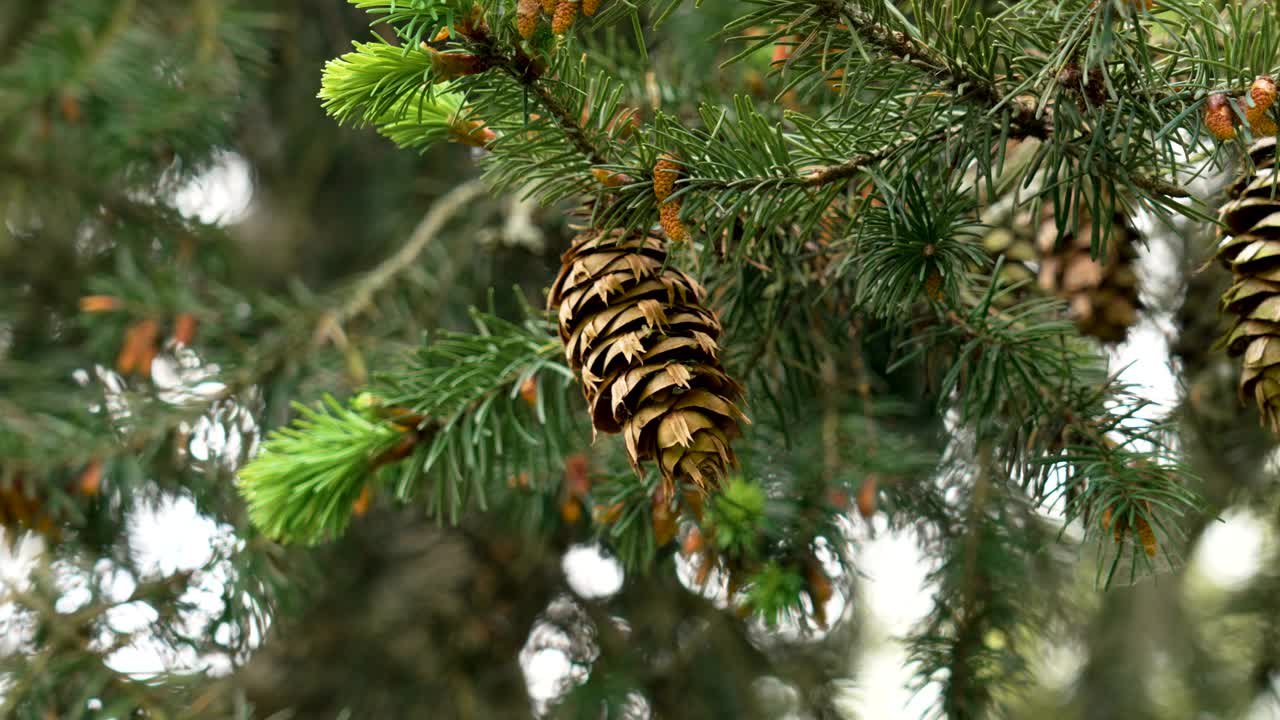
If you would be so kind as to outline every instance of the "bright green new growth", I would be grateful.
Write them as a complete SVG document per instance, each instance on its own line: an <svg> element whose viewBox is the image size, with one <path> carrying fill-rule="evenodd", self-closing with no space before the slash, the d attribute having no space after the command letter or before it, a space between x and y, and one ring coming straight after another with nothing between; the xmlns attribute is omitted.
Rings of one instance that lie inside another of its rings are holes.
<svg viewBox="0 0 1280 720"><path fill-rule="evenodd" d="M372 461L393 446L404 433L389 423L374 418L369 409L354 401L345 406L327 395L324 402L314 407L293 403L300 415L291 425L275 429L266 439L258 456L239 470L239 486L248 506L250 517L256 526L271 538L306 543L322 542L344 530L352 513L352 508L372 473Z"/></svg>
<svg viewBox="0 0 1280 720"><path fill-rule="evenodd" d="M462 95L451 90L449 84L433 85L431 57L415 48L399 48L380 41L363 43L354 41L355 50L325 64L318 96L327 112L340 123L358 126L371 125L400 147L422 150L437 142L465 138L470 130Z"/></svg>
<svg viewBox="0 0 1280 720"><path fill-rule="evenodd" d="M489 495L519 473L529 473L536 485L559 476L563 458L582 437L580 408L569 402L568 386L573 376L562 361L558 342L547 338L545 327L536 321L521 325L473 311L477 333L440 332L411 357L401 373L376 379L369 392L355 396L345 407L329 397L318 409L296 405L302 417L270 434L259 455L240 470L240 487L248 502L252 521L266 534L283 541L315 543L341 532L365 483L377 477L393 485L397 498L404 500L423 492L429 513L454 521L470 502L486 508Z"/></svg>
<svg viewBox="0 0 1280 720"><path fill-rule="evenodd" d="M373 123L414 95L422 93L421 107L432 108L435 104L429 102L431 60L426 54L415 49L401 49L383 42L353 42L355 51L329 61L324 67L319 95L323 107L339 122L360 125Z"/></svg>

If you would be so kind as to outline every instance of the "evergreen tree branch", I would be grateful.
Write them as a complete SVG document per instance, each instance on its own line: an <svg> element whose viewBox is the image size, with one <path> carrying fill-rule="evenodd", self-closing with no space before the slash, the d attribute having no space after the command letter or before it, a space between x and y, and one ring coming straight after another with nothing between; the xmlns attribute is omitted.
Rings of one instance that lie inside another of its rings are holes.
<svg viewBox="0 0 1280 720"><path fill-rule="evenodd" d="M607 163L606 151L590 140L581 124L550 90L545 73L546 64L535 60L527 54L523 48L516 46L501 67L516 81L533 92L542 106L551 116L564 134L592 165L603 165ZM486 42L489 48L494 48L494 42L488 34L477 37L477 41Z"/></svg>
<svg viewBox="0 0 1280 720"><path fill-rule="evenodd" d="M992 115L990 122L1004 126L1005 136L1018 139L1032 138L1062 142L1055 135L1052 111L1040 107L1041 101L1025 98L1013 99L992 79L976 72L961 60L950 58L925 43L916 29L909 26L911 33L895 30L879 22L856 2L841 0L823 0L816 4L818 12L805 11L775 34L779 37L805 22L816 22L819 17L829 22L846 23L862 40L864 46L880 51L884 60L915 69L931 80L941 80L944 86L957 93L956 101L972 103ZM1187 189L1174 183L1117 165L1109 165L1102 170L1120 180L1128 180L1133 186L1154 194L1170 198L1192 197ZM851 172L869 163L856 156L832 170L851 164ZM1091 131L1072 139L1086 148L1094 143ZM1021 88L1029 82L1013 76L1006 79L1011 86ZM898 143L891 143L880 152L870 153L873 158L882 153L890 156ZM762 11L739 22L756 22L768 12ZM945 136L944 131L929 134L930 143ZM790 0L777 0L778 8L794 5ZM840 180L847 175L837 171L830 176L830 180ZM821 171L810 179L826 176ZM997 117L1002 110L1008 118ZM903 146L913 144L904 139Z"/></svg>
<svg viewBox="0 0 1280 720"><path fill-rule="evenodd" d="M875 151L854 156L842 163L825 167L811 171L804 179L803 184L816 187L849 179L866 169L909 148L918 144L930 144L943 141L953 128L947 128L921 136L909 136Z"/></svg>
<svg viewBox="0 0 1280 720"><path fill-rule="evenodd" d="M989 79L975 74L923 43L920 39L899 31L894 31L879 23L855 2L844 2L840 0L822 0L818 4L829 19L845 21L869 44L880 49L899 61L913 66L932 77L943 79L948 87L994 110L1004 104L1005 96L994 82ZM1035 116L1034 109L1021 106L1016 109L1013 124L1027 134L1045 133L1046 127L1043 118Z"/></svg>
<svg viewBox="0 0 1280 720"><path fill-rule="evenodd" d="M258 457L240 470L241 486L255 524L271 536L289 541L316 543L343 531L365 483L378 479L393 484L397 497L406 500L426 490L428 512L455 522L472 499L483 509L492 490L523 473L540 482L559 477L565 455L580 442L580 425L565 392L574 375L561 361L559 342L546 340L544 327L534 321L522 326L476 312L477 334L442 332L418 351L410 365L377 377L371 394L361 395L344 407L329 399L326 408L297 407L303 416L291 426L273 431Z"/></svg>

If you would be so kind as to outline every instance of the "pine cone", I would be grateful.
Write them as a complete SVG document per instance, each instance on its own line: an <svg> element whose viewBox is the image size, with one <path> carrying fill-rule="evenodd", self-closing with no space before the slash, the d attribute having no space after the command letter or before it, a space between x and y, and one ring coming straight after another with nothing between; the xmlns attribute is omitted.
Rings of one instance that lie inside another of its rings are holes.
<svg viewBox="0 0 1280 720"><path fill-rule="evenodd" d="M1249 149L1255 167L1236 181L1231 188L1231 199L1221 210L1220 217L1228 234L1219 246L1218 259L1233 270L1234 283L1222 297L1221 307L1238 317L1224 341L1229 354L1245 356L1239 387L1241 399L1254 398L1267 424L1280 433L1280 197L1272 194L1277 177L1275 136L1256 141Z"/></svg>
<svg viewBox="0 0 1280 720"><path fill-rule="evenodd" d="M1105 257L1094 260L1090 253L1092 231L1087 213L1081 217L1077 231L1057 239L1058 229L1049 209L1047 218L1041 225L1037 241L1040 258L1039 282L1041 287L1058 295L1068 301L1078 328L1082 334L1093 336L1105 342L1121 342L1137 318L1141 306L1134 263L1137 256L1133 241L1134 232L1122 215L1115 216Z"/></svg>
<svg viewBox="0 0 1280 720"><path fill-rule="evenodd" d="M735 403L742 393L741 387L723 371L717 358L720 324L715 314L703 304L705 291L687 274L666 265L667 255L661 238L618 230L608 232L588 231L580 235L562 259L563 266L549 294L549 306L558 309L560 335L570 364L580 372L596 432L623 433L633 466L656 459L663 476L668 498L676 483L688 484L703 492L715 489L735 459L729 441L739 433L739 420L747 421Z"/></svg>

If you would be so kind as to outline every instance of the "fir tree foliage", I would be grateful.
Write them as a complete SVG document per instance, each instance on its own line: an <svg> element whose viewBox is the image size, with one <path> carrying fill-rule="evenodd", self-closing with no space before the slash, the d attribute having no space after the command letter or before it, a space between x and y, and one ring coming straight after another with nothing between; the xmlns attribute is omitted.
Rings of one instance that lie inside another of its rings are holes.
<svg viewBox="0 0 1280 720"><path fill-rule="evenodd" d="M1208 90L1231 81L1190 53L1182 30L1205 30L1207 6L1174 2L1154 17L1132 2L1072 3L1049 10L1014 2L991 15L975 4L762 1L723 28L722 40L745 45L724 64L729 68L774 42L788 45L788 59L770 68L783 81L776 100L795 90L811 102L814 113L788 109L782 116L744 96L682 108L654 106L649 122L634 123L643 113L622 103L633 81L609 55L627 44L568 36L518 38L511 3L359 3L394 28L400 44L364 43L328 68L321 96L336 118L394 128L404 145L442 136L421 109L461 94L467 113L494 133L483 160L487 179L499 187L519 187L547 204L583 194L593 198L589 220L596 228L649 226L659 209L646 179L660 154L679 159L674 195L699 238L687 260L714 267L793 265L796 273L776 286L851 291L849 309L900 328L915 324L904 351L881 369L886 374L944 359L936 395L939 412L953 411L981 443L993 442L993 461L1024 482L1035 503L1065 498L1068 518L1088 521L1104 510L1138 514L1164 534L1177 535L1175 518L1195 504L1182 467L1164 451L1158 432L1132 422L1132 399L1109 378L1098 350L1078 338L1052 299L1008 303L1018 288L1004 287L977 239L975 192L1026 192L1025 201L1059 208L1058 232L1071 232L1081 206L1098 218L1112 218L1117 207L1203 215L1181 186L1188 154L1201 149L1199 104ZM1020 141L1039 142L1029 161L1005 168L1005 147ZM1265 69L1266 35L1258 45L1237 48L1250 72ZM1104 249L1110 230L1106 221L1093 223L1095 252ZM1230 22L1257 23L1274 10L1255 7ZM779 365L781 383L765 382L763 390L804 380ZM1235 43L1215 21L1214 42ZM452 55L468 62L465 70L437 60ZM810 237L830 233L815 254ZM754 27L776 27L776 32L743 33ZM599 171L618 180L602 187ZM616 8L639 19L639 8Z"/></svg>
<svg viewBox="0 0 1280 720"><path fill-rule="evenodd" d="M576 405L566 402L565 390L573 374L558 360L559 344L545 339L537 322L522 325L474 312L477 333L440 332L430 339L396 375L377 379L369 391L353 397L345 406L330 398L316 408L299 406L300 418L269 436L258 456L239 471L240 484L255 524L270 536L287 541L318 542L344 530L354 505L366 485L389 488L401 500L423 494L430 513L455 521L472 501L483 510L491 493L521 473L534 474L539 484L554 476L579 437Z"/></svg>
<svg viewBox="0 0 1280 720"><path fill-rule="evenodd" d="M159 623L169 642L245 662L253 641L289 604L280 567L306 567L275 540L313 545L356 530L368 494L412 505L479 547L500 570L509 551L484 536L516 517L551 548L597 539L638 581L619 594L673 591L683 625L714 626L694 603L714 597L764 620L766 642L741 642L767 675L819 696L833 685L818 662L772 663L788 631L818 643L844 618L825 617L832 597L854 598L863 525L911 531L932 566L932 612L906 639L920 687L938 688L937 714L954 718L1015 716L1049 627L1076 630L1060 600L1080 549L1098 553L1087 573L1100 588L1136 583L1153 570L1175 570L1212 515L1230 496L1190 439L1186 418L1242 421L1239 410L1211 415L1205 392L1188 390L1178 415L1165 417L1111 366L1107 349L1078 331L1065 304L1004 272L1023 260L981 243L1002 208L1050 219L1061 238L1086 232L1093 258L1105 258L1117 224L1140 216L1152 227L1207 227L1213 216L1191 191L1231 165L1250 165L1254 78L1280 71L1280 8L1262 0L1005 0L751 0L745 3L603 0L594 15L546 12L522 35L516 0L350 0L374 28L322 68L318 105L336 121L301 165L327 166L322 151L367 125L401 148L460 163L442 144L463 144L486 184L459 183L399 253L330 287L255 287L229 232L171 208L171 190L273 122L233 127L226 105L258 101L256 76L278 59L261 49L274 18L247 4L82 0L0 10L23 21L0 42L0 280L0 520L46 534L66 572L89 578L91 601L65 613L49 574L14 596L35 651L5 658L5 712L34 719L99 701L107 715L193 716L213 702L179 676L140 682L102 662L105 652L134 638L104 620L113 606L143 601L181 622ZM554 255L571 232L658 236L663 268L704 286L726 378L743 385L751 426L732 442L739 465L710 492L676 492L651 468L630 468L622 442L587 432L593 419L549 320L521 305L459 317L461 284L490 285L471 261L521 234ZM651 651L642 613L622 635L607 600L581 599L584 678L553 712L592 718L643 694L670 715L683 680L697 675L687 636ZM131 569L127 518L170 497L190 498L242 538L190 577L179 573L115 598L82 548ZM411 185L371 161L331 196L379 199L363 241L402 219ZM216 567L227 578L223 615L202 620L185 614L183 593ZM1276 631L1259 598L1275 588L1269 574L1236 599L1236 612ZM1235 140L1218 142L1204 113L1213 96L1231 108ZM1261 692L1275 671L1274 653L1257 652L1250 688ZM477 217L510 214L501 231L449 219L467 210ZM1257 439L1238 464L1254 473L1274 442ZM197 459L191 437L205 431L229 439ZM671 194L655 192L655 165L673 167ZM488 189L538 203L496 209ZM562 591L536 572L502 581ZM1091 642L1090 669L1109 663L1105 643ZM679 562L695 577L684 592L668 571ZM155 368L181 374L184 384L161 386ZM358 172L335 162L328 179ZM107 651L85 639L111 633Z"/></svg>
<svg viewBox="0 0 1280 720"><path fill-rule="evenodd" d="M253 521L270 536L313 542L322 540L343 529L364 486L370 467L382 453L393 448L400 435L393 426L370 419L360 407L344 407L328 396L319 408L298 405L299 417L288 427L276 429L268 438L258 459L240 471L241 486ZM292 514L285 517L279 508L289 508ZM290 478L287 484L274 480L281 476Z"/></svg>

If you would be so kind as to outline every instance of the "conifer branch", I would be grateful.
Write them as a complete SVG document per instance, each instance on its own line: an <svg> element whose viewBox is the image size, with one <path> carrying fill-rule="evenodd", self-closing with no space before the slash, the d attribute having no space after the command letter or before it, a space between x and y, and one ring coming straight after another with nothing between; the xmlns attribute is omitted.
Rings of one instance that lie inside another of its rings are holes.
<svg viewBox="0 0 1280 720"><path fill-rule="evenodd" d="M605 151L590 140L581 124L554 95L550 90L545 73L545 64L532 59L522 48L516 47L513 54L508 61L501 66L512 78L533 92L543 107L551 116L564 134L585 157L594 165L603 165L607 163Z"/></svg>
<svg viewBox="0 0 1280 720"><path fill-rule="evenodd" d="M957 99L973 101L992 112L1006 106L1010 107L1009 138L1051 140L1054 130L1047 113L1037 112L1035 103L1011 101L992 80L975 74L952 62L942 54L902 32L894 31L875 21L871 15L855 4L839 0L823 0L820 4L824 15L833 20L845 20L869 45L881 49L888 55L923 72L928 76L944 80L947 86L962 94ZM810 176L813 184L839 180L852 175L859 169L912 144L911 140L903 140L874 153L852 158L846 162ZM1112 173L1151 193L1171 198L1191 198L1191 192L1177 184L1143 174L1111 169ZM919 140L932 141L939 132Z"/></svg>
<svg viewBox="0 0 1280 720"><path fill-rule="evenodd" d="M990 307L978 307L966 317L950 309L941 315L947 323L984 348L980 353L968 344L959 355L971 359L949 373L961 398L973 393L980 399L962 401L963 414L973 402L986 409L970 421L981 423L988 412L1004 417L1026 414L1034 418L1025 442L1007 437L1001 446L1001 460L1014 478L1021 478L1032 502L1050 506L1063 499L1066 521L1083 520L1089 533L1097 530L1088 523L1100 513L1134 518L1135 526L1158 527L1169 537L1181 533L1175 525L1156 516L1157 508L1167 518L1180 516L1197 505L1198 497L1189 487L1193 475L1183 464L1169 459L1163 424L1138 417L1147 402L1133 396L1112 377L1091 378L1089 357L1063 346L1053 358L1039 352L1035 338L1046 333L1066 333L1068 328L1037 320L1033 316L1011 317ZM986 377L988 362L1012 368L1021 385L1000 397L964 379ZM1044 487L1051 464L1064 461L1071 463L1066 477L1059 477L1051 490ZM1158 544L1147 538L1142 550L1154 556ZM1110 585L1116 568L1114 562L1102 585ZM1168 543L1161 543L1167 557L1174 558ZM1117 561L1125 549L1120 546L1115 555ZM1124 534L1116 531L1117 544Z"/></svg>
<svg viewBox="0 0 1280 720"><path fill-rule="evenodd" d="M813 172L805 177L804 184L810 186L821 186L848 179L865 169L918 143L932 143L945 139L951 129L944 129L922 136L909 136L873 152L857 155L842 163L822 168Z"/></svg>
<svg viewBox="0 0 1280 720"><path fill-rule="evenodd" d="M536 97L540 105L547 111L561 131L578 150L584 156L595 166L607 163L605 151L589 139L583 126L554 94L548 85L547 63L531 55L518 45L507 46L500 42L486 25L482 23L468 28L466 38L477 51L479 57L485 58Z"/></svg>
<svg viewBox="0 0 1280 720"><path fill-rule="evenodd" d="M273 431L257 457L240 470L241 486L255 524L273 537L295 542L319 542L345 529L354 503L367 482L380 478L403 500L425 492L429 513L455 521L472 500L484 508L490 489L524 472L542 479L558 475L568 447L576 445L578 434L577 410L565 395L573 374L559 359L559 342L546 340L544 326L533 320L523 326L474 311L476 334L442 332L420 349L413 360L394 376L377 378L370 394L359 395L345 406L329 399L319 408L296 406L302 416L291 425Z"/></svg>
<svg viewBox="0 0 1280 720"><path fill-rule="evenodd" d="M868 43L931 76L942 79L954 90L963 91L983 105L996 109L1004 100L1004 95L992 81L973 74L951 62L942 54L902 32L891 30L876 21L864 10L855 4L836 0L825 0L821 3L827 16L835 20L844 19ZM1033 109L1020 108L1014 122L1029 132L1043 131L1043 120L1035 117Z"/></svg>
<svg viewBox="0 0 1280 720"><path fill-rule="evenodd" d="M994 110L1006 102L1006 97L995 83L987 78L979 76L952 62L942 54L902 32L894 31L875 21L870 14L855 4L838 0L824 0L821 4L827 16L834 20L845 20L867 43L884 51L889 55L933 77L943 80L948 87L962 93L961 98L974 100L981 105ZM1024 136L1044 137L1050 131L1043 117L1037 116L1033 107L1018 105L1011 120L1013 127Z"/></svg>

